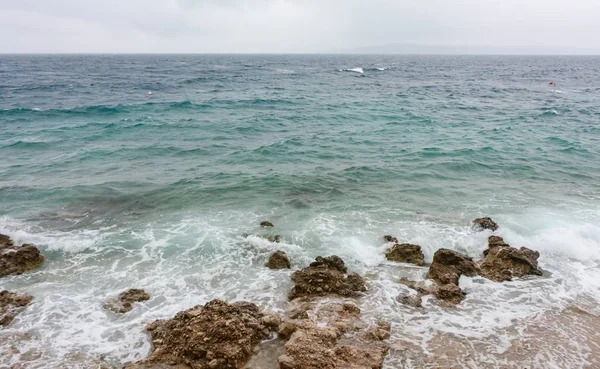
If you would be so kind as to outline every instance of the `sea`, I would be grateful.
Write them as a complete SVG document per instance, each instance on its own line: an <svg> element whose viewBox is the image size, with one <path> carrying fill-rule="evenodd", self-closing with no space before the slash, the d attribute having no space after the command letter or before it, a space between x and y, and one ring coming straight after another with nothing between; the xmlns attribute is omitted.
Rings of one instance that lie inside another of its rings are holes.
<svg viewBox="0 0 600 369"><path fill-rule="evenodd" d="M251 302L275 311L285 310L292 273L320 256L337 255L367 279L368 291L357 302L367 320L385 319L392 323L391 348L383 368L600 368L600 57L569 56L258 55L0 55L0 231L18 242L38 245L46 259L42 267L24 274L0 278L0 288L34 295L34 302L9 326L0 330L0 368L117 368L144 358L152 348L144 325L213 299ZM438 248L450 248L480 260L491 232L472 229L472 219L490 215L501 227L495 232L513 246L526 246L540 252L539 263L545 274L498 283L479 277L460 277L467 298L456 307L442 306L430 295L419 310L396 301L397 295L409 292L399 279L424 280L427 268L386 261L383 235L390 234L405 242L421 245L428 263ZM119 316L102 307L105 301L130 288L144 288L152 298ZM263 265L274 250L285 250L292 262L292 271L273 271ZM263 219L275 223L273 230L258 227ZM273 243L262 236L280 234L281 243Z"/></svg>

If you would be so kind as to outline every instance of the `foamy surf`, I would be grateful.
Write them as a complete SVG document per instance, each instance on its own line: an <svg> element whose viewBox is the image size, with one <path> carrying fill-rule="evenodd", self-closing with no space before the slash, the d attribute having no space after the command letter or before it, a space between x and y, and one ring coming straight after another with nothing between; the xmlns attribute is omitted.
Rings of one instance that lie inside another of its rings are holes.
<svg viewBox="0 0 600 369"><path fill-rule="evenodd" d="M172 217L168 223L156 222L129 229L117 227L90 232L70 231L61 235L5 218L1 226L20 242L37 242L46 253L68 252L51 258L40 270L2 280L3 287L36 295L36 300L11 326L0 334L0 347L12 353L0 359L1 364L20 363L28 367L83 368L98 362L115 367L143 358L151 348L143 326L151 320L173 316L177 312L215 298L231 301L248 300L273 309L284 309L291 284L288 272L276 272L262 267L269 254L278 248L287 252L296 268L307 264L317 255L338 254L354 269L367 277L369 292L357 302L368 320L386 319L394 323L390 343L394 348L386 360L385 368L459 365L467 355L481 368L492 368L502 362L511 367L520 361L514 347L527 339L521 332L536 329L537 323L574 305L592 309L589 314L599 313L593 308L599 301L600 281L600 228L577 214L550 216L541 221L539 213L549 214L548 210L532 209L531 213L497 216L502 226L498 233L514 246L522 244L541 251L540 266L550 274L541 278L527 278L499 284L479 277L461 279L460 285L469 295L457 308L442 308L434 298L425 297L422 309L408 308L395 300L399 293L411 292L397 281L403 277L424 281L425 268L387 262L382 254L386 247L380 236L391 232L403 241L421 244L429 262L436 248L447 247L480 259L489 232L474 232L469 225L427 221L382 222L376 214L354 213L352 218L322 214L278 224L283 242L273 243L261 236L269 232L256 227L262 217L251 213L197 213ZM131 313L119 317L102 308L103 301L131 287L143 288L151 294L151 300L135 306ZM539 352L549 358L548 365L558 365L570 359L575 367L585 367L588 337L581 337L582 347L561 358L554 345L538 345ZM19 351L14 350L15 335L28 334L17 339ZM78 250L71 245L78 242L89 245ZM451 350L453 357L439 356L445 350ZM451 342L447 348L441 342Z"/></svg>

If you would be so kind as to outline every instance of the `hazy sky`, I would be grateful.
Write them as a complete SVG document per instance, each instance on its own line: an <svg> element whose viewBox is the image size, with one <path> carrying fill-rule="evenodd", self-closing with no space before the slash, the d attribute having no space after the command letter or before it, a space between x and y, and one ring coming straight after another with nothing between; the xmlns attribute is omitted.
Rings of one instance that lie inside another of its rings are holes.
<svg viewBox="0 0 600 369"><path fill-rule="evenodd" d="M275 0L0 0L0 52L289 52L334 52L359 47L398 43L435 45L560 46L600 49L600 0Z"/></svg>

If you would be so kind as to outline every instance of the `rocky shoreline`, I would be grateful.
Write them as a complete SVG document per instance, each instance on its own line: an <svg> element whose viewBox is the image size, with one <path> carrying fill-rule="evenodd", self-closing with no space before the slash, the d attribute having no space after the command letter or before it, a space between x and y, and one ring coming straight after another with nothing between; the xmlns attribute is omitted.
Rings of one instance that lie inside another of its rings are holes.
<svg viewBox="0 0 600 369"><path fill-rule="evenodd" d="M283 348L274 364L281 369L380 369L390 348L387 342L393 325L385 321L367 322L361 315L361 311L354 301L368 290L364 277L349 270L343 260L334 254L326 257L318 257L310 264L293 272L290 278L294 284L288 294L288 307L282 312L263 310L252 302L229 302L214 300L178 313L173 318L150 323L146 328L152 343L152 350L146 359L124 366L128 369L190 368L195 369L241 369L259 352L261 342L268 340L280 342ZM491 235L481 258L477 260L452 250L442 248L437 250L430 265L426 265L421 246L402 242L392 235L385 235L382 241L389 244L384 256L392 263L408 263L423 268L428 282L424 283L403 279L398 282L411 288L414 293L398 295L397 301L422 310L422 296L432 295L444 306L451 307L461 303L467 296L460 286L460 276L480 276L499 283L528 275L541 276L543 272L538 266L539 253L526 247L516 248L509 245L499 236ZM8 236L0 235L0 276L23 273L42 265L44 258L36 246L25 244L17 247ZM0 294L0 328L7 325L33 301L35 297L2 290ZM117 314L124 314L132 310L135 303L142 303L151 298L144 290L131 289L105 302L104 307ZM285 252L280 249L271 255L264 266L274 271L291 269L293 264ZM478 218L473 221L473 227L478 230L496 231L499 227L491 218ZM280 235L258 235L274 243L280 242ZM272 222L262 221L259 227L271 229L275 227Z"/></svg>

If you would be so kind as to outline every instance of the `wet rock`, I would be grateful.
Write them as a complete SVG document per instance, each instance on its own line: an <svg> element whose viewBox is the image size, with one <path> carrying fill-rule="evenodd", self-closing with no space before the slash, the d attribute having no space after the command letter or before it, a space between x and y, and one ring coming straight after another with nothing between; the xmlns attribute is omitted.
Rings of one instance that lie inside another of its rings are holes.
<svg viewBox="0 0 600 369"><path fill-rule="evenodd" d="M219 300L213 300L202 306L200 305L179 313L172 319L154 322L147 327L150 332L153 344L153 351L147 359L137 364L163 363L170 364L185 364L194 369L239 369L247 362L257 344L269 336L269 329L263 322L264 316L256 305L246 302L229 304Z"/></svg>
<svg viewBox="0 0 600 369"><path fill-rule="evenodd" d="M273 312L268 312L270 313L265 312L262 317L261 320L262 324L266 327L274 331L278 330L281 323L281 318L278 314Z"/></svg>
<svg viewBox="0 0 600 369"><path fill-rule="evenodd" d="M259 235L258 237L262 238L269 241L269 242L276 243L280 243L281 241L281 236L279 235Z"/></svg>
<svg viewBox="0 0 600 369"><path fill-rule="evenodd" d="M274 224L268 221L262 221L260 224L260 226L264 228L269 227L274 227Z"/></svg>
<svg viewBox="0 0 600 369"><path fill-rule="evenodd" d="M37 267L43 263L44 259L37 247L29 244L24 244L20 246L14 245L10 237L4 235L0 235L0 277L13 274L21 274Z"/></svg>
<svg viewBox="0 0 600 369"><path fill-rule="evenodd" d="M4 326L8 326L18 314L22 312L31 302L34 298L32 296L24 294L19 294L12 292L6 291L0 291L0 327Z"/></svg>
<svg viewBox="0 0 600 369"><path fill-rule="evenodd" d="M284 251L279 250L277 251L271 255L265 266L271 269L290 269L291 267L291 263L287 255Z"/></svg>
<svg viewBox="0 0 600 369"><path fill-rule="evenodd" d="M488 229L492 231L494 231L498 229L498 225L491 218L487 217L481 217L483 218L478 218L474 220L473 221L473 227L478 230L484 230Z"/></svg>
<svg viewBox="0 0 600 369"><path fill-rule="evenodd" d="M433 260L427 275L428 278L432 279L441 285L449 284L449 283L457 285L461 275L474 276L478 274L478 269L472 258L452 250L446 249L440 249L435 252Z"/></svg>
<svg viewBox="0 0 600 369"><path fill-rule="evenodd" d="M343 273L347 273L347 268L343 260L339 257L335 255L323 258L319 256L315 260L315 262L310 263L310 267L316 267L314 268L321 267L332 268L337 270Z"/></svg>
<svg viewBox="0 0 600 369"><path fill-rule="evenodd" d="M317 298L303 297L291 301L289 311L301 310L310 312L310 318L293 320L288 320L281 325L279 330L280 338L289 340L285 343L284 352L278 359L280 368L297 369L325 368L338 369L361 369L380 368L388 349L386 345L372 341L388 339L391 326L390 324L382 321L370 326L360 319L360 309L352 301L335 299L324 302Z"/></svg>
<svg viewBox="0 0 600 369"><path fill-rule="evenodd" d="M395 299L399 302L405 305L410 306L415 308L419 308L422 307L422 296L424 296L420 293L416 294L412 294L402 293Z"/></svg>
<svg viewBox="0 0 600 369"><path fill-rule="evenodd" d="M461 289L457 284L447 283L449 284L440 285L435 289L433 293L438 299L443 301L446 303L454 305L459 303L464 299L466 294Z"/></svg>
<svg viewBox="0 0 600 369"><path fill-rule="evenodd" d="M296 330L285 345L285 353L279 357L279 369L364 369L381 368L383 361L388 350L388 346L378 343L370 344L358 341L339 343L340 334L337 330L327 327L322 328L314 327L315 328Z"/></svg>
<svg viewBox="0 0 600 369"><path fill-rule="evenodd" d="M104 306L107 309L116 313L127 313L133 309L133 304L137 302L141 302L149 300L150 296L142 289L131 289L122 293L115 299L107 301Z"/></svg>
<svg viewBox="0 0 600 369"><path fill-rule="evenodd" d="M425 282L423 281L418 282L410 280L406 278L401 278L398 282L416 291L420 294L422 295L426 295L431 293L431 288L427 286Z"/></svg>
<svg viewBox="0 0 600 369"><path fill-rule="evenodd" d="M308 267L295 272L292 276L292 280L295 284L289 294L289 300L304 296L322 296L327 295L356 296L361 292L366 291L364 279L357 274L353 273L347 274L347 269L342 259L336 256L332 256L325 258L317 257L315 262L311 263Z"/></svg>
<svg viewBox="0 0 600 369"><path fill-rule="evenodd" d="M13 243L10 237L6 235L2 234L0 234L0 247L7 246L13 246Z"/></svg>
<svg viewBox="0 0 600 369"><path fill-rule="evenodd" d="M390 235L384 235L384 241L390 243L388 242L399 243L398 239L397 238Z"/></svg>
<svg viewBox="0 0 600 369"><path fill-rule="evenodd" d="M375 324L369 327L366 331L361 337L366 340L378 341L382 341L390 338L391 334L391 323L386 321L381 320Z"/></svg>
<svg viewBox="0 0 600 369"><path fill-rule="evenodd" d="M517 249L506 244L500 245L496 242L494 247L490 246L485 253L485 257L480 266L481 271L481 275L489 279L499 282L508 281L514 278L526 275L542 275L542 270L538 268L538 264L539 252L523 247Z"/></svg>
<svg viewBox="0 0 600 369"><path fill-rule="evenodd" d="M424 255L419 245L409 244L395 244L389 249L385 253L386 258L391 261L410 263L417 265L423 265L424 261Z"/></svg>

